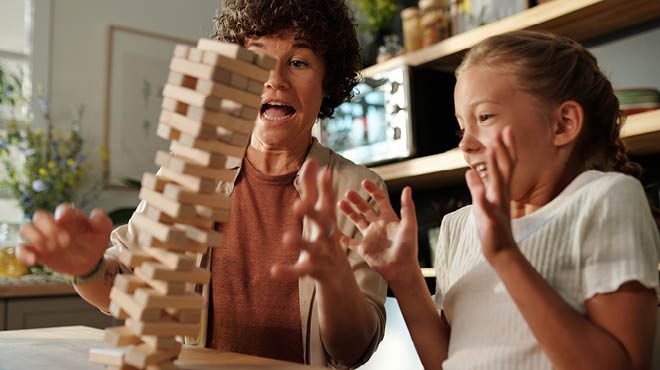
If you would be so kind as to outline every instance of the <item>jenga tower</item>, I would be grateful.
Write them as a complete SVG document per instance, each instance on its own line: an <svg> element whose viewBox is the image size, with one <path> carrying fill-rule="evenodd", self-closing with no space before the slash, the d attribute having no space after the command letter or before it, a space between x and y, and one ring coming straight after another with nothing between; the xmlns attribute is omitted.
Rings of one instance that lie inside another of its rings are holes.
<svg viewBox="0 0 660 370"><path fill-rule="evenodd" d="M139 198L147 203L145 212L133 216L132 222L139 227L138 243L141 248L123 252L119 260L134 269L134 274L117 275L110 296L110 311L116 318L125 319L125 325L106 329L105 341L119 349L91 349L90 361L118 369L171 369L183 346L174 337L199 335L201 325L201 313L205 303L201 295L191 289L194 284L209 284L210 271L195 266L198 255L222 244L223 236L214 229L214 223L227 221L231 199L215 192L218 181L232 181L237 173L230 169L240 164L260 106L263 85L277 61L272 57L237 46L200 38L197 48L177 44L170 66L169 78L163 92L164 97L157 135L171 141L170 152L159 151L154 162L161 167L158 174L144 173Z"/></svg>

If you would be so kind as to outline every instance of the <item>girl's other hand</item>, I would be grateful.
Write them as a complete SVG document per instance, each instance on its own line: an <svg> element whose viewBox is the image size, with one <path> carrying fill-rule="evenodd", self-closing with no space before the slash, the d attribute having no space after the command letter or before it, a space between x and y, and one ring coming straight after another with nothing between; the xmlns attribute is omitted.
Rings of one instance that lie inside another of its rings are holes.
<svg viewBox="0 0 660 370"><path fill-rule="evenodd" d="M473 210L482 247L485 258L491 263L498 253L508 248L515 248L516 244L512 234L510 209L511 205L511 191L513 175L517 160L514 142L511 127L507 125L502 132L497 134L495 141L495 147L486 149L487 176L484 181L474 169L467 170L466 178L473 202Z"/></svg>
<svg viewBox="0 0 660 370"><path fill-rule="evenodd" d="M355 251L394 288L403 280L420 272L419 264L417 258L418 240L416 215L410 187L404 188L401 197L401 219L399 219L393 209L385 192L371 181L363 180L362 185L375 201L380 212L376 211L367 201L354 191L347 192L346 197L359 212L355 211L348 202L343 200L339 202L339 208L356 226L363 236L361 242L344 235L339 238L342 245Z"/></svg>

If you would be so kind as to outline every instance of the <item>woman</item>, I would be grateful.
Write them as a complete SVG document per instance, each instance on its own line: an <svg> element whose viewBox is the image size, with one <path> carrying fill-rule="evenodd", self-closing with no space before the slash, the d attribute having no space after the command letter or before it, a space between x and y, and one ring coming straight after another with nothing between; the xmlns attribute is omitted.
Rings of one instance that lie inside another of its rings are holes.
<svg viewBox="0 0 660 370"><path fill-rule="evenodd" d="M382 338L385 324L384 302L386 291L384 280L368 267L356 253L347 252L338 243L337 232L358 237L358 231L345 216L337 218L331 193L358 189L361 179L368 178L385 188L382 179L365 168L354 164L318 144L310 135L315 119L331 116L335 107L348 98L357 81L359 66L359 50L352 17L343 0L305 1L226 1L216 20L216 38L270 54L278 58L277 65L264 85L261 109L242 165L234 182L220 183L217 191L233 197L231 217L223 227L225 242L223 247L202 258L201 264L212 269L211 287L203 290L210 307L199 338L188 338L188 342L220 349L312 364L354 367L366 362ZM39 262L56 270L77 276L103 271L105 279L78 279L77 290L82 297L103 310L108 310L108 295L115 275L127 269L118 263L117 255L124 248L134 248L137 229L133 223L115 230L112 235L113 247L95 268L107 244L110 225L103 211L94 211L89 219L78 210L65 206L59 208L57 217L41 212L35 215L33 224L23 227L22 234L33 246L21 249L20 258L27 263ZM311 209L318 211L303 219ZM310 242L316 243L314 248L307 248ZM145 210L142 202L137 212ZM325 169L317 177L318 168Z"/></svg>

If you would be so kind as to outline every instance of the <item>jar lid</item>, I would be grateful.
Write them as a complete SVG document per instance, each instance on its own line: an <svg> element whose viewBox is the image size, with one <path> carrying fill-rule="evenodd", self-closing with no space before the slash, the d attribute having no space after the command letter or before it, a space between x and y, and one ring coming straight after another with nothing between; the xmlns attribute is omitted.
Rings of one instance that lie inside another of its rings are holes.
<svg viewBox="0 0 660 370"><path fill-rule="evenodd" d="M439 7L442 8L446 8L447 3L446 0L419 0L418 7L423 10L429 8L435 8Z"/></svg>
<svg viewBox="0 0 660 370"><path fill-rule="evenodd" d="M412 6L414 7L409 7L402 10L401 13L401 17L402 19L406 19L419 16L420 14L419 8Z"/></svg>

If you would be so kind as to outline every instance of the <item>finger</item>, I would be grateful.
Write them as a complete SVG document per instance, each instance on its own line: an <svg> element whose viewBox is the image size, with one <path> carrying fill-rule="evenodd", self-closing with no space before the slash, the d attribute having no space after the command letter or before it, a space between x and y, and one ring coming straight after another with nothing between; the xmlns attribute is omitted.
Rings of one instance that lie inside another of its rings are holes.
<svg viewBox="0 0 660 370"><path fill-rule="evenodd" d="M98 208L94 208L90 215L89 222L90 227L94 231L96 231L109 234L112 230L113 225L111 219L107 215L104 210Z"/></svg>
<svg viewBox="0 0 660 370"><path fill-rule="evenodd" d="M389 198L384 190L369 180L365 179L362 183L362 186L369 194L374 200L378 206L381 215L386 215L389 217L396 217L396 213L393 209L389 200Z"/></svg>
<svg viewBox="0 0 660 370"><path fill-rule="evenodd" d="M318 179L318 183L320 191L320 198L319 200L320 210L324 213L330 218L329 222L333 223L336 216L334 206L336 202L336 194L334 189L332 185L332 180L330 172L328 169L325 169L319 173Z"/></svg>
<svg viewBox="0 0 660 370"><path fill-rule="evenodd" d="M37 263L38 259L38 254L36 250L32 246L28 245L21 245L16 248L16 257L19 262L26 266L33 266Z"/></svg>
<svg viewBox="0 0 660 370"><path fill-rule="evenodd" d="M401 196L401 220L405 228L406 227L412 227L417 228L417 222L414 201L413 203L412 196L412 189L407 185L403 190Z"/></svg>
<svg viewBox="0 0 660 370"><path fill-rule="evenodd" d="M509 151L504 142L503 133L499 133L496 137L496 159L501 176L502 184L508 184L510 179L511 170L512 164L512 160L509 154Z"/></svg>
<svg viewBox="0 0 660 370"><path fill-rule="evenodd" d="M339 202L338 206L344 215L348 217L351 222L356 226L361 233L363 233L369 225L362 215L356 212L351 205L347 202L343 200Z"/></svg>
<svg viewBox="0 0 660 370"><path fill-rule="evenodd" d="M27 241L38 253L44 252L49 250L47 246L46 247L47 240L41 232L32 224L25 224L20 227L19 233L23 239Z"/></svg>
<svg viewBox="0 0 660 370"><path fill-rule="evenodd" d="M317 211L313 205L306 202L301 199L294 200L293 209L294 215L301 219L305 217L312 219L320 219L319 211Z"/></svg>
<svg viewBox="0 0 660 370"><path fill-rule="evenodd" d="M483 208L485 201L485 186L481 178L475 170L471 169L467 171L465 176L468 187L471 194L473 203L475 207Z"/></svg>
<svg viewBox="0 0 660 370"><path fill-rule="evenodd" d="M357 241L346 235L340 232L339 241L341 245L341 246L347 249L353 250L357 250L358 247L360 243Z"/></svg>
<svg viewBox="0 0 660 370"><path fill-rule="evenodd" d="M346 192L346 197L361 213L365 218L368 223L375 222L378 218L378 214L368 202L357 193L353 191Z"/></svg>
<svg viewBox="0 0 660 370"><path fill-rule="evenodd" d="M486 194L486 199L490 204L499 205L500 203L503 186L502 185L503 180L502 175L496 156L496 148L488 148L486 152L486 159L488 175L488 180Z"/></svg>
<svg viewBox="0 0 660 370"><path fill-rule="evenodd" d="M39 210L35 213L33 219L33 224L39 231L41 235L45 240L42 241L42 243L49 251L53 251L57 248L59 231L53 216L48 212Z"/></svg>
<svg viewBox="0 0 660 370"><path fill-rule="evenodd" d="M515 140L513 135L513 131L511 127L512 126L507 126L503 131L503 137L504 143L509 153L510 158L511 158L514 163L517 162L517 153L515 145Z"/></svg>
<svg viewBox="0 0 660 370"><path fill-rule="evenodd" d="M292 281L296 280L302 276L308 275L311 272L309 260L309 254L306 250L302 250L296 263L292 265L278 264L272 266L270 270L271 276L277 280L286 281Z"/></svg>
<svg viewBox="0 0 660 370"><path fill-rule="evenodd" d="M309 203L311 207L315 204L318 198L318 193L316 181L316 178L318 170L318 163L312 159L305 162L301 171L302 194L301 198L305 203Z"/></svg>
<svg viewBox="0 0 660 370"><path fill-rule="evenodd" d="M62 229L68 230L69 232L73 233L87 229L87 224L88 220L86 215L80 210L74 207L70 204L62 204L57 207L55 214L55 219L58 226Z"/></svg>

